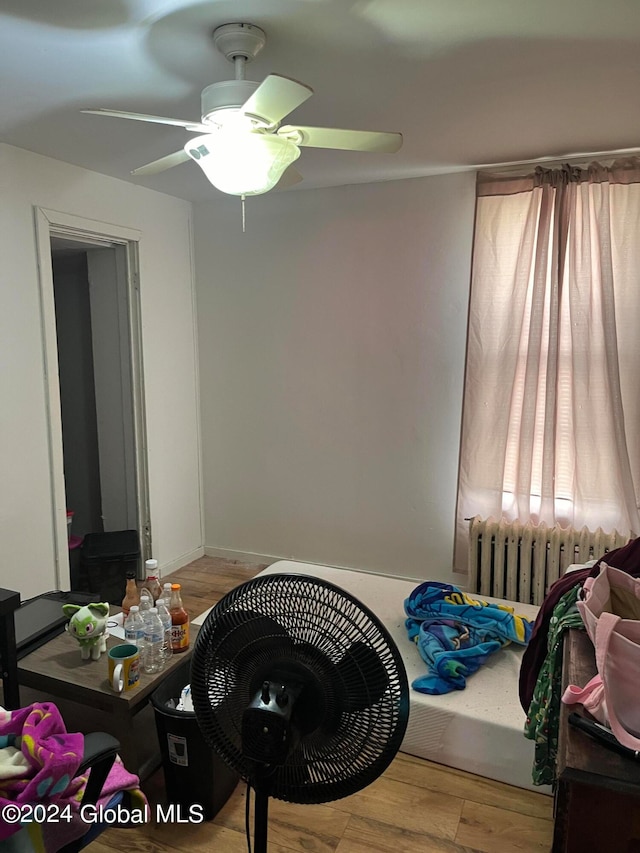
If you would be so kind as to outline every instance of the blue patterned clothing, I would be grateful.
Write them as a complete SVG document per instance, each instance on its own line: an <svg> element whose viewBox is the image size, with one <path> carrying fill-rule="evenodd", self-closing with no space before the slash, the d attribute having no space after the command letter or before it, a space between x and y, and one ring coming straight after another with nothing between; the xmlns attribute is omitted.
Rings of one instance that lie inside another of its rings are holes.
<svg viewBox="0 0 640 853"><path fill-rule="evenodd" d="M429 694L441 694L465 688L467 677L477 671L492 653L512 642L526 646L531 635L532 624L526 618L515 613L513 608L505 604L496 604L473 598L453 585L429 581L419 585L405 601L406 627L409 639L416 643L419 653L428 666L430 672L411 683L414 690Z"/></svg>

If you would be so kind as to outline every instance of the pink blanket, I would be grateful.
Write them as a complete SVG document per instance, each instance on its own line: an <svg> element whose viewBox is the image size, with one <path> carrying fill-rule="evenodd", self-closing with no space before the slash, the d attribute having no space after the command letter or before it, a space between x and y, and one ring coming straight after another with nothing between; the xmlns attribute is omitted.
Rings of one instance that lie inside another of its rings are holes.
<svg viewBox="0 0 640 853"><path fill-rule="evenodd" d="M82 734L67 732L60 712L53 703L36 703L13 712L0 709L0 751L11 756L10 765L0 780L0 809L9 804L54 804L61 809L68 805L72 820L39 824L37 828L42 847L47 853L54 853L67 843L85 834L91 828L81 819L80 806L88 775L76 776L83 756L84 738ZM110 771L98 802L105 806L116 791L126 790L133 794L137 807L146 808L146 800L140 790L138 777L128 773L118 758ZM0 821L0 843L24 829L33 837L36 827Z"/></svg>

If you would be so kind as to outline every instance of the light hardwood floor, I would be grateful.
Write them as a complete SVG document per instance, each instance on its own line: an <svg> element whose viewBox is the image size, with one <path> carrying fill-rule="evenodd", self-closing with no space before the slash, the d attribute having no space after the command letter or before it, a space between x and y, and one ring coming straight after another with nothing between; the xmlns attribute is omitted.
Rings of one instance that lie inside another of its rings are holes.
<svg viewBox="0 0 640 853"><path fill-rule="evenodd" d="M551 850L552 828L552 800L548 796L516 788L399 753L384 774L364 790L344 799L323 805L294 805L275 800L269 801L269 853L457 853L531 853ZM117 849L133 853L187 853L244 853L247 848L244 828L246 791L242 783L212 822L200 824L150 824L132 829L107 830L92 846L93 853L107 853ZM265 566L204 557L175 572L170 579L181 583L186 608L193 614L199 614L238 584L250 579ZM163 799L161 771L142 786L153 804Z"/></svg>

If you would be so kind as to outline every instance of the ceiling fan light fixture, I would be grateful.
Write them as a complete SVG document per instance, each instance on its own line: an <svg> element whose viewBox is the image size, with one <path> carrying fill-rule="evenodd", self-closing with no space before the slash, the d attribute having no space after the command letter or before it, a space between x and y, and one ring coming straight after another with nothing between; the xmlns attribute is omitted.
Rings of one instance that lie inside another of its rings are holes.
<svg viewBox="0 0 640 853"><path fill-rule="evenodd" d="M259 195L267 192L277 185L285 170L300 156L300 148L289 140L275 135L246 132L235 132L222 129L217 132L192 139L184 147L186 154L200 166L208 179L219 191L232 195L241 196Z"/></svg>

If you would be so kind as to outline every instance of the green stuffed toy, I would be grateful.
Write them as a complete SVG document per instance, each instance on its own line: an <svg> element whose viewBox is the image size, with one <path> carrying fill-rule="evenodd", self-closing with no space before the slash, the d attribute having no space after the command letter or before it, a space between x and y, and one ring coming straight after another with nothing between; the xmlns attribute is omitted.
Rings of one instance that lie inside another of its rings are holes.
<svg viewBox="0 0 640 853"><path fill-rule="evenodd" d="M107 618L109 614L109 603L92 603L84 606L72 604L65 604L62 608L64 615L71 618L65 629L77 639L80 645L82 660L92 659L98 660L101 654L106 651L107 625Z"/></svg>

